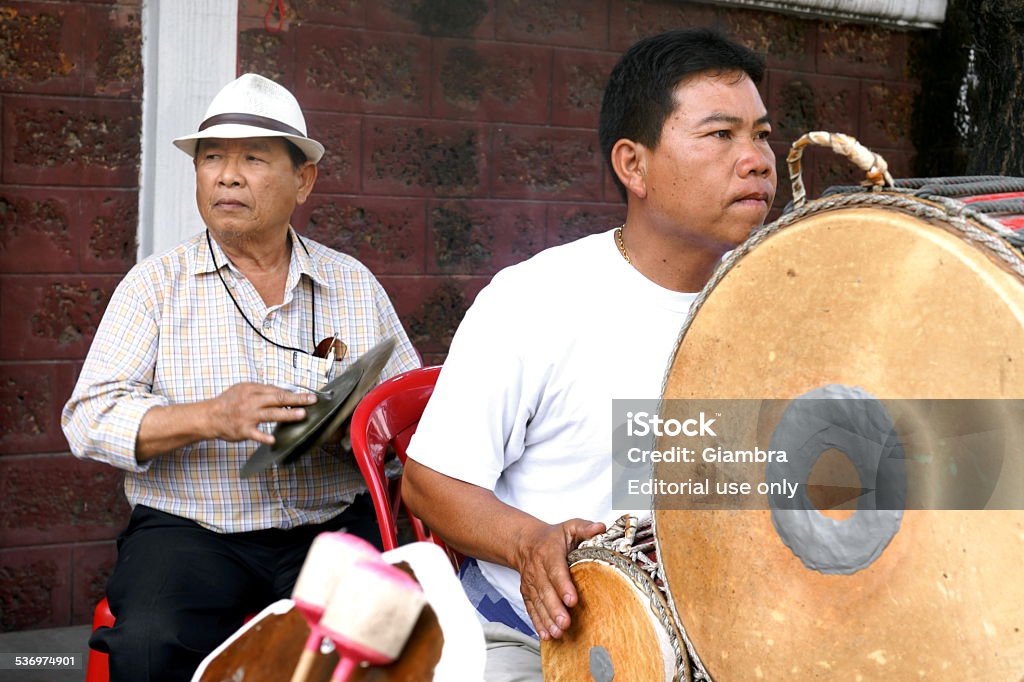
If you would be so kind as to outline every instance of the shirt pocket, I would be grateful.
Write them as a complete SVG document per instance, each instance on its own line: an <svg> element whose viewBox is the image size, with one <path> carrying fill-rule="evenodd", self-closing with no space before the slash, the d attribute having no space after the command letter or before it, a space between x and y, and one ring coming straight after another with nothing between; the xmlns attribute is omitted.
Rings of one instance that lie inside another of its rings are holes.
<svg viewBox="0 0 1024 682"><path fill-rule="evenodd" d="M318 390L326 383L338 375L340 363L317 357L308 354L291 351L279 355L267 377L268 383L295 391L302 391L307 389Z"/></svg>

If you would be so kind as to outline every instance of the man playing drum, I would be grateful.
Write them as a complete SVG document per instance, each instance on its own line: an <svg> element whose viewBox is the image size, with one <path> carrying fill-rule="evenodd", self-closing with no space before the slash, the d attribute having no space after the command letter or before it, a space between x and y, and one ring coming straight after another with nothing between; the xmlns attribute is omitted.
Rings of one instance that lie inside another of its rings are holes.
<svg viewBox="0 0 1024 682"><path fill-rule="evenodd" d="M244 479L239 470L260 443L274 443L268 423L300 421L327 377L338 374L382 339L393 336L398 342L383 378L411 369L420 364L382 287L367 269L352 258L300 236L290 227L291 214L311 193L324 147L307 136L304 116L291 92L271 81L249 73L228 84L213 100L198 133L174 140L195 162L197 207L208 229L167 252L138 263L118 286L106 310L72 396L63 413L63 426L74 455L103 461L126 471L126 494L133 508L130 524L118 541L118 560L106 591L116 626L97 630L90 645L109 654L111 681L188 680L202 659L242 624L244 616L289 595L312 540L322 531L344 529L379 543L374 514L355 460L322 449ZM312 354L321 336L333 350L326 359Z"/></svg>
<svg viewBox="0 0 1024 682"><path fill-rule="evenodd" d="M612 509L612 398L656 398L689 306L725 254L764 221L774 197L777 176L768 138L771 124L756 86L763 76L763 61L749 50L707 29L688 29L665 33L638 42L623 55L611 74L602 105L599 130L602 151L628 207L624 226L548 250L499 273L477 298L460 327L411 447L402 493L412 510L454 547L472 558L462 568L462 584L483 621L488 643L487 681L541 679L538 639L558 638L572 625L570 610L578 601L565 558L578 543L601 532L621 513Z"/></svg>

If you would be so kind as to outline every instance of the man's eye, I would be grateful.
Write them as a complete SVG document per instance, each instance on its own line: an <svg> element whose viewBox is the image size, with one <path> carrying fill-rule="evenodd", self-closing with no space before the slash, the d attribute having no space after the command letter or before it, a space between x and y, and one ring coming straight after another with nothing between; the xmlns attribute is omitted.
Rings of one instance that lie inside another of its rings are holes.
<svg viewBox="0 0 1024 682"><path fill-rule="evenodd" d="M764 131L759 131L757 135L758 139L763 140L767 140L771 133L769 129Z"/></svg>
<svg viewBox="0 0 1024 682"><path fill-rule="evenodd" d="M715 137L721 139L728 139L731 135L731 131L727 130L717 130L710 134Z"/></svg>

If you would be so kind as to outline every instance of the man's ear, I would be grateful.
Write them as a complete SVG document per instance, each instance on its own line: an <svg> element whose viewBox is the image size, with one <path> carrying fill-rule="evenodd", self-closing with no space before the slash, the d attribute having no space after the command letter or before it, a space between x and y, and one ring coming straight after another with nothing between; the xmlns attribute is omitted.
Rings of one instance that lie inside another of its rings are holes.
<svg viewBox="0 0 1024 682"><path fill-rule="evenodd" d="M646 178L646 166L647 148L640 143L627 139L621 139L616 142L611 151L611 164L617 176L628 192L641 199L646 198L647 191Z"/></svg>
<svg viewBox="0 0 1024 682"><path fill-rule="evenodd" d="M300 205L305 202L312 190L318 173L316 164L312 162L308 161L297 171L298 184L296 202Z"/></svg>

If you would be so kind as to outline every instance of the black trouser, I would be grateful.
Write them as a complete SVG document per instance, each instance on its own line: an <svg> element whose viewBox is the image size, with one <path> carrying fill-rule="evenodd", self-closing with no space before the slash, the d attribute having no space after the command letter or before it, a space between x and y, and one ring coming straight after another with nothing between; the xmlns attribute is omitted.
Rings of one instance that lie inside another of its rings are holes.
<svg viewBox="0 0 1024 682"><path fill-rule="evenodd" d="M340 515L325 523L287 530L273 529L225 535L205 529L194 522L140 505L134 509L128 527L118 538L118 560L107 587L107 598L116 622L112 628L98 628L88 643L96 650L109 653L110 682L187 682L204 658L242 625L245 617L279 599L289 597L312 540L321 532L343 530L361 537L380 547L380 537L369 496L363 493Z"/></svg>

